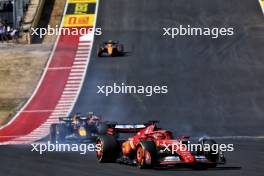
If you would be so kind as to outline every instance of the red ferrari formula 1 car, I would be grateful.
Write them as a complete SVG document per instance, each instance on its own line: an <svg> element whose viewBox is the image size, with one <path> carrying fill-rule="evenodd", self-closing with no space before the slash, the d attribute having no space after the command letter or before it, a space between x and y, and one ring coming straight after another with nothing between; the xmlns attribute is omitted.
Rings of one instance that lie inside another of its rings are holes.
<svg viewBox="0 0 264 176"><path fill-rule="evenodd" d="M211 146L217 143L211 139L203 139L199 140L197 146L200 151L190 151L187 146L182 144L190 144L189 137L183 137L173 138L171 131L161 129L157 127L156 121L141 125L123 125L113 124L108 126L107 135L99 136L95 143L100 146L101 150L96 151L98 161L102 163L107 162L116 162L130 164L136 164L140 168L149 168L157 166L179 166L197 168L202 168L204 169L212 167L216 167L217 164L225 164L225 157L221 151L215 152L210 149L206 151L202 148L206 145ZM120 138L121 133L127 133L132 135L129 138L124 140Z"/></svg>

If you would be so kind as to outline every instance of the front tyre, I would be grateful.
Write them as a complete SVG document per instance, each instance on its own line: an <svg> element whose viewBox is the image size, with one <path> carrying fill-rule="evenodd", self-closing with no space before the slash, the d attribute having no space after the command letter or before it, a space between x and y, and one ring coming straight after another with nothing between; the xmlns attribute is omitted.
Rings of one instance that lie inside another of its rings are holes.
<svg viewBox="0 0 264 176"><path fill-rule="evenodd" d="M57 139L56 138L56 128L57 124L53 124L50 126L50 130L49 139L52 144L55 144Z"/></svg>
<svg viewBox="0 0 264 176"><path fill-rule="evenodd" d="M155 143L152 141L141 141L139 145L137 146L136 151L136 157L135 155L137 167L141 169L152 168L154 165L156 161L156 153L157 155L156 147Z"/></svg>
<svg viewBox="0 0 264 176"><path fill-rule="evenodd" d="M209 167L216 167L217 165L217 163L219 159L219 151L215 151L214 148L217 144L215 140L211 139L202 139L198 142L201 144L202 144L203 148L203 153L206 158L211 162L213 163L209 165L211 166ZM210 150L204 150L206 146L207 149L209 148Z"/></svg>
<svg viewBox="0 0 264 176"><path fill-rule="evenodd" d="M124 51L124 45L120 44L117 46L117 50L119 53L123 53Z"/></svg>
<svg viewBox="0 0 264 176"><path fill-rule="evenodd" d="M64 124L59 124L57 125L56 126L56 141L59 143L61 143L65 142L65 139L69 132L69 131L68 127Z"/></svg>

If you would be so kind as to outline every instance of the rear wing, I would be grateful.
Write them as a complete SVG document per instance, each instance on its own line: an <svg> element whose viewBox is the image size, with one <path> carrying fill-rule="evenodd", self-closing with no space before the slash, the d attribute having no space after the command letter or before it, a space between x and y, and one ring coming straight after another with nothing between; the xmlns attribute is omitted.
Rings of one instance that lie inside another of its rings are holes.
<svg viewBox="0 0 264 176"><path fill-rule="evenodd" d="M111 128L114 132L119 133L136 133L141 130L147 127L143 124L131 125L122 125L118 124L116 125Z"/></svg>
<svg viewBox="0 0 264 176"><path fill-rule="evenodd" d="M158 123L158 121L149 121L148 123L142 124L122 124L112 123L114 124L109 123L108 125L109 129L108 127L108 133L112 134L115 133L136 133L143 129L144 129L151 125Z"/></svg>
<svg viewBox="0 0 264 176"><path fill-rule="evenodd" d="M72 122L73 120L73 118L71 117L60 117L59 120L63 122ZM79 116L79 120L84 121L85 121L89 118L85 116L81 116L80 118Z"/></svg>
<svg viewBox="0 0 264 176"><path fill-rule="evenodd" d="M71 122L72 120L72 118L70 117L61 117L60 116L59 121L66 122Z"/></svg>

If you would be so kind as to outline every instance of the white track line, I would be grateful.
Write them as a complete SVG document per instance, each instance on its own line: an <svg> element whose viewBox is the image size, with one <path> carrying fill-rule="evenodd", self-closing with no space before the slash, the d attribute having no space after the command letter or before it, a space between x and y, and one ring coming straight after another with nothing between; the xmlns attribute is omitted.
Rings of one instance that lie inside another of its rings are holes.
<svg viewBox="0 0 264 176"><path fill-rule="evenodd" d="M219 136L211 137L211 136L207 138L218 139L264 139L264 136Z"/></svg>
<svg viewBox="0 0 264 176"><path fill-rule="evenodd" d="M264 15L264 0L259 0L260 5L263 13Z"/></svg>
<svg viewBox="0 0 264 176"><path fill-rule="evenodd" d="M77 54L76 57L88 57L88 54Z"/></svg>
<svg viewBox="0 0 264 176"><path fill-rule="evenodd" d="M68 81L67 82L67 83L71 83L75 84L76 83L80 83L82 81L78 80L70 80Z"/></svg>
<svg viewBox="0 0 264 176"><path fill-rule="evenodd" d="M85 68L87 66L85 65L74 65L73 68Z"/></svg>
<svg viewBox="0 0 264 176"><path fill-rule="evenodd" d="M84 72L86 70L82 69L73 69L70 71L75 72ZM87 62L87 59L86 60Z"/></svg>
<svg viewBox="0 0 264 176"><path fill-rule="evenodd" d="M80 50L89 50L90 48L90 46L79 46L77 50L79 51Z"/></svg>
<svg viewBox="0 0 264 176"><path fill-rule="evenodd" d="M78 49L77 54L87 54L88 55L90 51L83 50L79 50Z"/></svg>
<svg viewBox="0 0 264 176"><path fill-rule="evenodd" d="M33 113L46 112L53 112L53 110L24 110L23 113Z"/></svg>
<svg viewBox="0 0 264 176"><path fill-rule="evenodd" d="M79 46L90 46L90 43L85 42L81 42L80 44L79 42Z"/></svg>
<svg viewBox="0 0 264 176"><path fill-rule="evenodd" d="M67 70L71 69L71 67L49 67L48 70Z"/></svg>

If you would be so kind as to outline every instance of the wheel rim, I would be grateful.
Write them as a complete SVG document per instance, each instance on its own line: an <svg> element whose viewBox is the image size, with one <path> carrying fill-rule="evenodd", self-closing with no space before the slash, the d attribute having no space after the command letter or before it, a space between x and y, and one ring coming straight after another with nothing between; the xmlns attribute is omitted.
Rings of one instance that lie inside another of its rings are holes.
<svg viewBox="0 0 264 176"><path fill-rule="evenodd" d="M100 145L100 147L101 145L100 150L96 150L96 154L98 159L101 160L102 156L103 156L103 152L102 147L103 149L102 144L102 143L99 139L96 143L97 147L98 146Z"/></svg>
<svg viewBox="0 0 264 176"><path fill-rule="evenodd" d="M137 163L140 165L142 165L143 157L143 150L141 146L139 148L138 146L137 153Z"/></svg>

